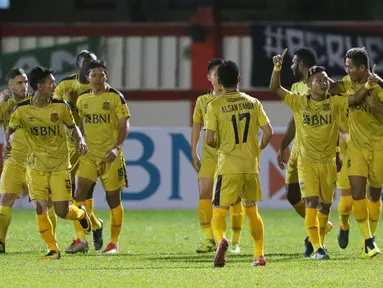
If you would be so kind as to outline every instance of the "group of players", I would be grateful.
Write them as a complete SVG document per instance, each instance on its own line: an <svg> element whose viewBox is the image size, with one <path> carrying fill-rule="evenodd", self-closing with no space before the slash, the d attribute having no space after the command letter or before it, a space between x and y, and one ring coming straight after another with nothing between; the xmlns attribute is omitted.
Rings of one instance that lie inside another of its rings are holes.
<svg viewBox="0 0 383 288"><path fill-rule="evenodd" d="M2 92L0 107L0 115L3 122L5 133L4 163L0 188L0 253L5 253L5 241L12 214L12 207L20 192L25 190L35 207L38 230L48 247L48 253L42 258L49 259L59 259L61 255L56 240L56 217L74 221L76 236L72 244L65 251L69 253L87 252L89 247L85 236L93 230L93 242L95 250L103 249L103 221L94 216L93 189L99 177L106 192L106 199L110 208L111 230L111 240L102 253L117 253L119 238L124 217L124 212L121 201L121 188L128 185L122 147L130 128L129 123L130 113L123 95L107 83L108 72L105 63L98 60L95 54L84 49L77 57L78 73L63 79L57 87L52 70L41 67L34 67L28 75L20 68L12 69L8 75L8 90ZM33 95L28 94L28 85L35 91Z"/></svg>
<svg viewBox="0 0 383 288"><path fill-rule="evenodd" d="M340 222L338 237L339 246L345 250L349 242L350 218L352 211L363 236L362 257L373 257L381 253L375 242L375 234L382 210L381 191L383 184L383 97L382 80L375 72L375 64L370 72L368 53L363 47L355 47L346 52L344 59L347 76L336 82L328 76L324 67L318 66L316 52L309 48L302 48L294 52L291 68L298 81L289 91L280 85L280 73L287 48L282 54L273 57L274 67L269 86L292 111L293 117L278 152L278 163L282 170L287 165L286 179L287 199L304 220L308 236L304 242L305 246L304 257L325 261L330 258L324 244L326 235L332 228L329 215L336 185L340 191L340 201L338 207ZM251 266L266 266L263 245L264 229L262 219L258 212L257 202L263 198L259 180L259 155L269 142L273 133L269 120L258 100L238 90L240 79L238 66L233 62L215 58L208 64L208 78L213 88L209 93L198 97L194 113L192 135L192 153L193 165L198 173L199 197L198 217L205 236L205 242L197 249L198 253L215 251L214 264L218 268L225 265L229 242L225 237L227 212L230 206L232 229L232 252L239 253L239 240L245 213L248 218L249 229L254 245L254 259ZM205 131L201 160L196 150L202 127ZM294 138L294 145L287 163L286 149ZM259 143L258 134L260 128L264 132Z"/></svg>

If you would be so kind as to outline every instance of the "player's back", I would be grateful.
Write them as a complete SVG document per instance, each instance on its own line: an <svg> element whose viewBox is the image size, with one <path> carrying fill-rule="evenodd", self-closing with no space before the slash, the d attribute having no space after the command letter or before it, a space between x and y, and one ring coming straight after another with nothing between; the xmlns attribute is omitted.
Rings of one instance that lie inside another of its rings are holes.
<svg viewBox="0 0 383 288"><path fill-rule="evenodd" d="M210 103L212 111L215 115L217 123L217 127L218 149L217 148L218 160L217 168L220 174L241 173L258 173L258 159L260 151L258 141L258 134L259 128L269 122L261 104L258 100L244 93L238 92L231 92L223 95Z"/></svg>

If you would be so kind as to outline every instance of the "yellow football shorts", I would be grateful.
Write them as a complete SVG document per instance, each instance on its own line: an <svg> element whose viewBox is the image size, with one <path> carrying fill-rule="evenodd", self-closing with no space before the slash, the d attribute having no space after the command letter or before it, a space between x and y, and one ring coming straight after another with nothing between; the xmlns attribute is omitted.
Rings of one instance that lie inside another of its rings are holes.
<svg viewBox="0 0 383 288"><path fill-rule="evenodd" d="M302 161L299 157L298 161L299 181L302 197L303 198L318 196L321 202L330 204L333 200L336 183L336 178L337 174L336 169L336 165L335 161L327 162L318 162L320 163Z"/></svg>
<svg viewBox="0 0 383 288"><path fill-rule="evenodd" d="M28 167L27 170L27 180L29 191L30 199L33 200L42 199L47 201L50 196L53 202L64 201L72 201L72 185L69 170L64 170L52 172L45 172L36 170Z"/></svg>
<svg viewBox="0 0 383 288"><path fill-rule="evenodd" d="M262 191L259 179L259 175L254 173L237 173L235 174L223 174L225 175L217 174L215 177L213 192L214 194L213 198L213 202L214 206L229 206L234 205L237 201L240 196L243 202L248 203L262 200Z"/></svg>
<svg viewBox="0 0 383 288"><path fill-rule="evenodd" d="M286 170L285 183L288 184L298 183L299 182L298 173L298 153L299 155L298 148L293 147L293 148L291 151L290 156L288 161Z"/></svg>
<svg viewBox="0 0 383 288"><path fill-rule="evenodd" d="M352 141L348 141L347 144L349 158L348 175L351 176L359 176L366 177L370 186L375 187L379 187L383 186L383 151L379 150L373 151L365 149L355 145Z"/></svg>
<svg viewBox="0 0 383 288"><path fill-rule="evenodd" d="M0 194L7 193L19 195L23 190L23 188L27 186L26 183L26 163L17 163L14 159L10 158L5 160L1 176L0 185Z"/></svg>
<svg viewBox="0 0 383 288"><path fill-rule="evenodd" d="M116 159L112 162L106 164L103 160L92 158L88 155L80 156L79 163L79 167L76 174L76 177L80 177L88 179L96 183L99 176L103 186L106 191L115 191L128 186L125 161L123 154L123 150L119 150Z"/></svg>
<svg viewBox="0 0 383 288"><path fill-rule="evenodd" d="M198 178L208 178L213 179L214 177L215 170L217 165L217 159L212 157L204 156L203 156L201 160L201 165L200 169L198 173Z"/></svg>

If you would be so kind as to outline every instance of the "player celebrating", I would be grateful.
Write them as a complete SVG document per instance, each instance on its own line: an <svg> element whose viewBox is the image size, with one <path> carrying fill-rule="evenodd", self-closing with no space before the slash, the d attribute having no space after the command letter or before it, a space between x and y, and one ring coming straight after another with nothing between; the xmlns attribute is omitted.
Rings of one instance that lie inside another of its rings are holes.
<svg viewBox="0 0 383 288"><path fill-rule="evenodd" d="M82 50L77 56L76 61L78 69L78 73L72 75L62 80L57 87L54 97L61 100L66 100L69 104L72 110L73 116L77 125L79 125L80 120L76 106L76 101L80 94L90 89L91 88L86 76L89 65L91 63L97 59L96 55L86 50ZM101 250L103 243L103 221L97 218L93 212L94 208L93 190L92 186L84 205L86 208L92 223L93 235L93 243L95 250ZM75 222L76 238L72 243L64 252L72 254L80 252L87 252L89 248L84 232L81 226L78 222ZM69 148L71 167L71 178L73 187L72 190L75 191L75 175L79 165L79 154L77 150L75 141L69 136Z"/></svg>
<svg viewBox="0 0 383 288"><path fill-rule="evenodd" d="M44 257L48 259L57 259L61 257L55 238L52 225L47 213L47 206L48 196L52 198L56 214L63 219L79 220L85 231L90 232L91 226L90 220L84 207L79 207L69 204L72 195L70 178L68 170L69 162L66 134L64 127L71 130L81 153L86 153L87 148L81 134L73 119L69 106L63 101L52 99L56 86L52 70L39 67L34 67L29 76L31 86L35 92L34 97L18 104L11 117L5 136L5 150L7 155L15 146L11 146L10 137L18 129L23 129L27 146L30 152L28 157L27 180L30 196L36 208L36 221L41 235L48 246L49 252Z"/></svg>
<svg viewBox="0 0 383 288"><path fill-rule="evenodd" d="M84 203L87 198L88 192L95 184L99 176L106 193L106 198L110 208L111 218L111 241L103 251L103 253L118 253L118 242L123 222L124 212L121 200L121 191L122 187L127 187L127 181L125 167L125 163L122 146L130 130L129 120L130 116L129 110L123 95L118 91L110 87L107 83L107 69L104 63L100 61L94 61L89 65L87 76L91 85L91 90L84 93L78 98L77 107L81 120L81 124L89 150L88 154L80 157L80 163L79 168L76 174L76 202L80 204Z"/></svg>
<svg viewBox="0 0 383 288"><path fill-rule="evenodd" d="M313 258L320 260L329 259L327 252L323 247L324 243L326 226L329 218L329 214L336 182L336 167L334 158L336 153L336 146L338 138L338 123L337 118L341 116L341 111L345 111L349 105L355 105L361 102L368 94L371 86L363 87L354 95L347 97L329 97L330 82L324 67L316 66L310 70L308 82L311 94L306 97L291 92L280 86L280 72L283 58L287 51L286 48L282 55L273 56L274 68L269 86L292 110L296 120L297 134L300 140L298 163L299 179L301 191L305 204L305 225L314 250ZM376 82L377 77L374 73L368 80L371 85Z"/></svg>
<svg viewBox="0 0 383 288"><path fill-rule="evenodd" d="M382 208L381 197L381 190L383 183L383 108L382 104L383 100L383 90L381 86L375 85L372 90L370 96L366 98L365 102L358 105L354 105L349 108L349 136L347 142L347 150L349 158L348 173L350 181L353 204L353 210L360 229L365 241L363 255L371 257L380 253L380 249L376 245L374 239L377 226L381 213ZM356 47L346 52L345 59L345 68L348 75L339 82L333 84L331 89L350 94L355 93L360 87L367 86L371 88L368 81L374 74L369 71L369 58L367 52L364 48ZM340 236L344 235L344 243L348 243L348 233L340 231ZM369 186L368 200L366 201L366 192L367 178Z"/></svg>
<svg viewBox="0 0 383 288"><path fill-rule="evenodd" d="M206 94L198 96L193 116L192 141L192 152L193 166L198 173L199 194L198 217L205 236L205 240L203 244L197 248L196 253L202 253L211 252L216 250L216 245L211 227L212 211L212 199L214 172L217 165L217 160L216 149L209 147L203 140L202 162L198 154L197 148L201 131L204 125L207 104L221 94L221 88L217 80L217 70L219 65L223 63L223 59L215 58L210 61L208 65L208 80L212 83L213 90ZM236 254L240 252L239 240L244 220L243 208L241 202L230 207L230 216L232 231L231 244L233 248L231 251Z"/></svg>
<svg viewBox="0 0 383 288"><path fill-rule="evenodd" d="M241 197L248 220L250 233L254 243L254 260L251 266L263 266L267 264L264 255L264 228L262 219L258 212L257 201L262 200L262 193L258 175L259 171L259 155L261 150L265 148L272 138L272 128L260 102L256 99L238 91L239 71L237 64L231 61L225 61L218 67L218 82L222 88L222 95L208 104L206 119L206 130L205 140L210 147L217 148L218 161L215 174L212 227L215 238L219 243L213 263L217 267L223 267L226 261L225 256L228 246L228 242L225 238L227 209L232 205L236 203L238 198ZM263 137L258 145L258 131L260 127L263 131Z"/></svg>

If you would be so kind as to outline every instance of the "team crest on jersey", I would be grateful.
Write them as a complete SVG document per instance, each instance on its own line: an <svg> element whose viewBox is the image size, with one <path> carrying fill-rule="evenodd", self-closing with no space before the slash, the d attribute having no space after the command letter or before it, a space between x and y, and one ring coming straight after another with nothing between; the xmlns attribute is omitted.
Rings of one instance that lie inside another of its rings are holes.
<svg viewBox="0 0 383 288"><path fill-rule="evenodd" d="M35 119L35 117L31 116L30 115L27 119L29 120L27 121L34 121Z"/></svg>
<svg viewBox="0 0 383 288"><path fill-rule="evenodd" d="M330 109L330 104L329 103L325 103L322 107L322 110L325 111L329 111Z"/></svg>
<svg viewBox="0 0 383 288"><path fill-rule="evenodd" d="M57 122L59 120L59 116L58 116L57 112L52 112L50 116L50 117L51 122Z"/></svg>
<svg viewBox="0 0 383 288"><path fill-rule="evenodd" d="M110 103L108 102L104 102L102 106L102 109L105 110L109 110L110 108Z"/></svg>

